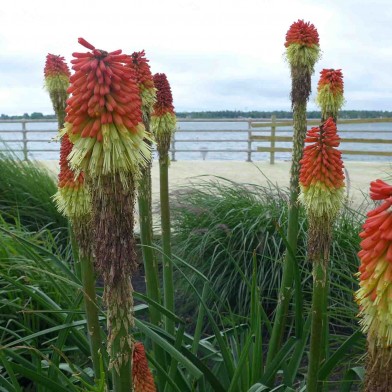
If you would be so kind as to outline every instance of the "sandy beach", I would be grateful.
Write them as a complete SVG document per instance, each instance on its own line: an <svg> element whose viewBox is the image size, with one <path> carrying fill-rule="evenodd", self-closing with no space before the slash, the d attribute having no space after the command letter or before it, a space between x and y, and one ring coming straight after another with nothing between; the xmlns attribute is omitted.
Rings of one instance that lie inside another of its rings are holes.
<svg viewBox="0 0 392 392"><path fill-rule="evenodd" d="M224 178L241 183L247 183L264 185L267 183L267 179L280 186L288 186L289 180L290 162L277 162L272 165L267 162L219 161L176 161L171 163L169 171L170 190L175 190L177 187L186 185L197 180L205 180L209 177L215 176ZM345 164L348 176L347 187L349 199L354 206L360 204L363 200L364 194L368 193L370 181L377 179L377 178L386 179L392 174L392 168L390 163L382 162L358 162L350 161ZM153 202L158 204L159 198L159 171L158 162L154 161L152 170ZM58 171L58 161L41 161L42 164L55 174L57 175Z"/></svg>

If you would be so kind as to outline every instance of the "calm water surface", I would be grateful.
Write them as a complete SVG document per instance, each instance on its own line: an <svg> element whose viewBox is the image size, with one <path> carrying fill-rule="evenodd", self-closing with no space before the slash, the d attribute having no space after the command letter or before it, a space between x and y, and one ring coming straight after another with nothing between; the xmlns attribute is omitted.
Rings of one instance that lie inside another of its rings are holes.
<svg viewBox="0 0 392 392"><path fill-rule="evenodd" d="M175 136L176 142L175 146L177 150L187 150L183 152L176 152L175 156L176 160L200 160L204 158L208 160L247 160L247 151L233 152L228 150L247 150L248 124L244 122L210 122L195 123L189 122L178 122L178 129ZM59 143L55 141L57 122L51 123L27 123L29 158L41 160L59 160ZM392 123L370 123L368 124L344 124L339 126L339 131L348 131L340 135L346 138L370 138L391 139L392 133L387 133L392 130ZM23 149L21 128L21 123L0 123L0 138L5 141L10 149L14 150ZM375 144L341 143L341 149L350 150L383 151L392 152L392 144ZM390 161L392 157L357 155L348 155L343 158L349 160L376 161ZM269 159L269 153L252 152L252 160L261 161ZM275 153L276 160L289 160L291 155L287 153ZM281 127L277 136L287 136L292 135L288 128ZM269 146L269 142L252 142L252 149L262 146ZM257 135L269 135L270 131L267 127L264 131L251 131ZM207 130L232 130L240 132L204 132ZM291 147L291 143L276 143L276 147ZM189 152L188 150L203 150L203 152ZM222 152L215 152L211 150L226 150ZM44 130L50 130L53 132L41 132ZM43 149L51 151L34 151ZM367 131L360 133L355 130Z"/></svg>

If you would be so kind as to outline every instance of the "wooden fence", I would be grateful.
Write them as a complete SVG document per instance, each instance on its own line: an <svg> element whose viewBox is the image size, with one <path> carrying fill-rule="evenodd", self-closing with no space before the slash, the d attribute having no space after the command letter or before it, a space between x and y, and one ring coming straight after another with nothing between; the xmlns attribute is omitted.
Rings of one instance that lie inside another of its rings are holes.
<svg viewBox="0 0 392 392"><path fill-rule="evenodd" d="M177 119L179 128L172 139L171 148L171 161L178 159L178 153L200 153L201 159L205 159L209 153L218 153L225 154L225 159L234 154L244 154L246 161L251 162L257 153L269 153L269 160L272 165L275 161L275 153L291 153L291 148L281 145L281 143L292 143L292 120L278 120L273 116L271 120L265 119ZM0 138L8 144L13 143L18 145L12 150L19 153L27 160L37 154L44 155L55 152L58 156L59 143L48 144L50 140L55 137L57 132L55 120L0 120ZM392 146L392 127L385 126L386 130L370 130L360 129L360 124L391 123L392 118L383 118L381 119L339 120L338 126L345 124L357 124L354 130L339 130L343 143L354 143L359 145L358 149L342 150L343 154L355 155L392 157L392 148L388 151L384 150L378 151L368 149L369 146ZM205 126L199 124L198 129L180 129L185 123L205 123ZM308 120L308 127L319 125L320 120ZM7 124L17 124L20 129L7 129ZM344 137L344 133L350 133L356 137ZM51 123L50 127L44 127L43 123ZM360 138L367 133L371 138ZM36 130L28 127L35 123ZM384 139L377 136L384 133ZM0 151L4 150L0 143ZM265 146L260 146L261 142Z"/></svg>
<svg viewBox="0 0 392 392"><path fill-rule="evenodd" d="M270 123L251 123L252 131L265 129L270 135L256 135L253 133L250 138L254 142L270 142L270 147L258 147L257 152L270 152L270 163L274 165L276 152L282 152L291 153L291 148L275 146L278 142L292 142L292 136L278 136L277 133L285 133L292 132L293 120L281 120L277 121L273 115ZM339 135L344 135L344 133L354 133L359 135L364 133L373 135L389 133L391 137L386 139L380 138L375 138L341 137L341 143L352 143L378 145L392 145L392 130L380 130L372 131L357 129L353 130L349 130L338 130ZM392 151L372 151L360 149L348 150L341 149L342 154L351 155L382 156L392 157ZM355 119L339 120L338 125L351 124L388 123L392 123L392 118L382 118L378 119ZM308 127L320 125L320 120L309 120L307 123ZM291 130L281 130L282 127L291 127Z"/></svg>

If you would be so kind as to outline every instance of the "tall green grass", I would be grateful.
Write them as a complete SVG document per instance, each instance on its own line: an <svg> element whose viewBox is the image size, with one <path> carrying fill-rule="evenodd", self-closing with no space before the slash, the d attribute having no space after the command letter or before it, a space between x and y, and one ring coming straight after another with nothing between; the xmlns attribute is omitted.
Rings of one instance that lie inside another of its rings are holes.
<svg viewBox="0 0 392 392"><path fill-rule="evenodd" d="M0 152L0 215L8 222L12 223L15 219L31 231L38 231L45 227L49 228L54 236L59 235L63 240L66 235L67 231L67 220L57 210L52 200L52 196L56 193L57 189L55 176L36 162L32 161L23 161L11 152Z"/></svg>
<svg viewBox="0 0 392 392"><path fill-rule="evenodd" d="M172 205L173 217L173 245L174 253L185 259L212 282L214 290L220 293L221 303L228 303L233 311L241 315L248 315L250 308L250 295L246 288L246 280L250 280L252 273L252 255L254 251L257 259L257 280L263 305L269 314L274 310L282 272L282 261L285 250L283 235L286 231L288 210L287 205L288 191L276 187L271 184L264 186L237 183L219 180L196 182L192 186L180 189L173 194L174 200ZM359 249L359 239L358 235L363 217L363 208L353 210L346 206L334 228L334 241L332 250L330 271L331 277L330 303L332 327L338 331L345 327L355 327L355 315L357 310L352 300L353 291L358 287L353 274L357 271L358 261L356 254ZM300 230L297 260L301 270L302 287L306 306L310 299L312 287L311 265L306 260L306 240L307 224L303 210L300 214ZM187 282L180 279L180 300L184 312L188 312L195 308L198 299L191 295ZM188 277L198 288L202 284L197 274L190 272Z"/></svg>

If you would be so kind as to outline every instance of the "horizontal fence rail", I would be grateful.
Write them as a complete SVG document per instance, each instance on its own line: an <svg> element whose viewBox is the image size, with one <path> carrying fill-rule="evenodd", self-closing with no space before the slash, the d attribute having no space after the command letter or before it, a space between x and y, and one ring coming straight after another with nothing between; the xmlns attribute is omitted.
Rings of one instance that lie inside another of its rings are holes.
<svg viewBox="0 0 392 392"><path fill-rule="evenodd" d="M172 161L178 160L178 154L199 153L202 160L206 159L209 153L217 153L224 154L227 160L245 153L246 160L251 162L254 157L260 158L260 153L269 154L269 160L272 165L275 161L276 153L291 154L291 148L286 145L292 143L292 120L277 120L274 116L270 119L177 119L177 130L172 139L170 152ZM56 119L29 120L0 120L0 139L5 143L0 146L0 151L10 150L21 155L25 161L30 158L45 159L48 152L58 154L60 145L53 140L57 137ZM385 147L392 146L392 128L387 124L381 129L360 129L360 125L370 125L380 123L392 123L392 118L382 118L378 119L361 119L339 120L338 127L348 124L358 124L358 128L338 130L342 137L340 142L358 145L358 148L342 149L342 154L353 155L392 157L392 148L386 151ZM308 120L308 128L319 125L320 120ZM350 133L352 137L345 137L344 133ZM369 146L377 150L368 150ZM193 129L189 129L189 125L193 125ZM383 137L377 136L383 133ZM382 150L377 149L381 146Z"/></svg>

